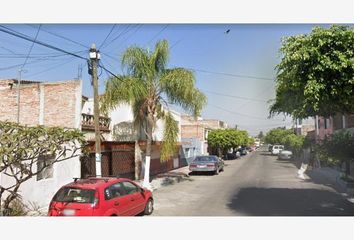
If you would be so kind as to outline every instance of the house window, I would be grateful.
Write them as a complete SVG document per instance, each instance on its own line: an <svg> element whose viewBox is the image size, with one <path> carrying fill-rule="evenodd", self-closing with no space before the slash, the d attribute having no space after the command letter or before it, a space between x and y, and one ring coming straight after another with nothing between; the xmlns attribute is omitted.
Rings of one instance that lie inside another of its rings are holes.
<svg viewBox="0 0 354 240"><path fill-rule="evenodd" d="M55 155L53 154L51 155L40 155L38 158L37 164L37 168L38 170L43 169L38 175L37 173L37 181L44 179L52 178L53 176L53 164L55 159Z"/></svg>

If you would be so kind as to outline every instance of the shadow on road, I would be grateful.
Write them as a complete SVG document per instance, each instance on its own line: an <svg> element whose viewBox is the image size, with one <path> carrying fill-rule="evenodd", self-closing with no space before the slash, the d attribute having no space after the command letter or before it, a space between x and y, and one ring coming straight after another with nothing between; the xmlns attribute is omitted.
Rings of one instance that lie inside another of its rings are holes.
<svg viewBox="0 0 354 240"><path fill-rule="evenodd" d="M354 216L354 205L337 194L329 191L313 189L299 189L277 188L246 188L240 190L231 200L227 207L233 210L244 215L253 216Z"/></svg>

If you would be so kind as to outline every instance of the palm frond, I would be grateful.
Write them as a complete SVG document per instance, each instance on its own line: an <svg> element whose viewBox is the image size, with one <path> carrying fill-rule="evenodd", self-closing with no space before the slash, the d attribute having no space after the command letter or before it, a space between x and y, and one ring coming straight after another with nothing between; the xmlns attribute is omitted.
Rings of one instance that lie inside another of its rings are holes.
<svg viewBox="0 0 354 240"><path fill-rule="evenodd" d="M169 59L169 46L167 40L162 40L156 43L154 52L151 55L151 63L154 67L155 73L155 75L158 75L162 73L166 68L167 63Z"/></svg>
<svg viewBox="0 0 354 240"><path fill-rule="evenodd" d="M200 114L202 109L206 103L206 96L201 92L195 88L195 80L194 75L192 71L181 68L175 68L164 71L166 72L161 76L160 83L161 90L165 93L168 99L171 103L180 105L184 109L192 113L196 116Z"/></svg>
<svg viewBox="0 0 354 240"><path fill-rule="evenodd" d="M165 123L164 131L163 136L163 141L161 151L161 160L164 161L168 160L171 157L176 153L178 149L176 145L179 131L178 125L174 118L170 112L168 112L164 117L163 119Z"/></svg>
<svg viewBox="0 0 354 240"><path fill-rule="evenodd" d="M144 49L137 47L129 47L124 53L122 57L122 65L124 69L124 66L127 70L127 74L141 79L142 81L146 81L147 79L151 79L153 75L153 69L151 65L150 58L148 51Z"/></svg>
<svg viewBox="0 0 354 240"><path fill-rule="evenodd" d="M147 94L146 89L140 80L136 78L129 76L119 76L110 78L106 82L106 90L104 94L100 98L100 108L103 113L107 113L110 110L116 109L119 105L124 103L131 104Z"/></svg>

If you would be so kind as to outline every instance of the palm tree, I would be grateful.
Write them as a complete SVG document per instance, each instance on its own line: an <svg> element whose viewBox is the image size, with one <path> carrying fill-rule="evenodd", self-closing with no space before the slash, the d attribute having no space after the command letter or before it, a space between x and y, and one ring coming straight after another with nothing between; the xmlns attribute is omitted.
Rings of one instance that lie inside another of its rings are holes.
<svg viewBox="0 0 354 240"><path fill-rule="evenodd" d="M107 112L118 107L121 104L129 104L132 108L134 119L134 125L138 132L141 128L146 136L145 169L143 187L151 188L149 181L150 160L151 152L152 136L157 120L161 119L165 122L165 126L161 151L161 160L166 160L170 158L177 149L176 144L178 133L178 126L171 113L168 109L170 104L175 104L180 106L186 111L191 113L196 117L200 115L202 109L206 103L206 96L195 87L195 78L192 71L182 68L167 68L167 64L169 59L169 48L167 40L162 40L156 43L154 51L150 52L146 49L135 46L127 48L122 56L122 67L126 74L121 75L109 78L106 84L106 90L101 100L101 108L103 112Z"/></svg>

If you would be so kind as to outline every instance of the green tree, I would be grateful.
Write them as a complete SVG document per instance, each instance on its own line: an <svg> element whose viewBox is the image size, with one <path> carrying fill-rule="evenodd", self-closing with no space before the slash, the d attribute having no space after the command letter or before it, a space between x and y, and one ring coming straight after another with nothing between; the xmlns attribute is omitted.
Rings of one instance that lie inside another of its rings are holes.
<svg viewBox="0 0 354 240"><path fill-rule="evenodd" d="M127 48L122 56L122 66L126 73L115 77L111 77L106 83L106 90L101 100L101 107L104 112L114 109L123 103L131 104L134 117L134 124L137 129L143 129L145 133L147 140L145 163L144 186L150 187L149 178L149 171L153 128L154 130L157 120L161 119L164 120L165 124L161 154L161 160L167 160L176 150L176 143L178 132L178 126L171 113L165 110L169 108L169 104L173 104L178 105L195 116L199 116L203 107L206 103L206 96L195 87L195 78L192 71L182 68L167 68L167 64L169 59L169 46L167 40L161 40L156 45L154 51L150 52L149 50L135 46Z"/></svg>
<svg viewBox="0 0 354 240"><path fill-rule="evenodd" d="M47 128L42 126L32 127L23 126L15 123L5 122L0 122L0 174L2 173L13 180L9 185L0 185L0 213L3 208L3 212L8 215L11 214L10 204L16 199L20 198L19 190L22 184L41 173L48 167L62 161L78 156L82 154L81 148L85 143L84 137L81 131L77 130L70 130L57 127L53 127ZM51 159L45 159L39 165L39 160L44 156L51 156ZM4 193L8 194L1 205L1 201Z"/></svg>
<svg viewBox="0 0 354 240"><path fill-rule="evenodd" d="M291 133L291 134L285 136L283 143L285 147L285 148L289 149L294 152L294 154L298 155L304 146L305 142L305 136L299 135L293 134L295 133Z"/></svg>
<svg viewBox="0 0 354 240"><path fill-rule="evenodd" d="M252 139L250 139L247 131L242 131L234 129L216 129L211 131L208 135L208 139L207 140L210 147L218 149L225 155L230 148L236 148L242 145L243 146L248 146L252 144Z"/></svg>
<svg viewBox="0 0 354 240"><path fill-rule="evenodd" d="M345 173L347 177L350 175L351 171L350 172L351 167L350 166L351 162L354 158L354 133L347 131L340 131L334 133L326 138L321 142L317 146L320 150L325 155L333 160L338 163L345 163L345 169L346 167Z"/></svg>
<svg viewBox="0 0 354 240"><path fill-rule="evenodd" d="M277 65L276 90L276 98L270 108L270 114L273 115L282 113L298 118L304 118L317 115L328 116L336 112L347 113L354 113L354 107L354 29L346 26L333 25L328 29L319 27L315 27L311 33L288 37L283 39L280 51L282 55L281 63Z"/></svg>
<svg viewBox="0 0 354 240"><path fill-rule="evenodd" d="M286 136L293 134L293 131L289 129L289 130L284 129L280 128L270 130L266 135L265 138L266 143L274 145L275 144L279 144L283 145L285 144L285 140Z"/></svg>

